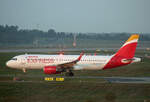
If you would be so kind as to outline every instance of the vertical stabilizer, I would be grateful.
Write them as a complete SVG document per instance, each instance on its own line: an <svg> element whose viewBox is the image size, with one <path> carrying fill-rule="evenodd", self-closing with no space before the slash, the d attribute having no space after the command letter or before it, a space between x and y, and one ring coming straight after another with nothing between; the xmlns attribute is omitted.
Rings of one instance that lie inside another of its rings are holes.
<svg viewBox="0 0 150 102"><path fill-rule="evenodd" d="M124 44L118 51L115 55L117 56L121 56L129 59L134 57L137 45L138 39L139 39L139 35L137 34L133 34L135 35L131 35L131 36Z"/></svg>
<svg viewBox="0 0 150 102"><path fill-rule="evenodd" d="M136 49L138 40L139 39L139 35L138 34L134 34L130 36L130 37L124 44L117 52L117 53L112 56L112 57L104 67L103 69L107 69L116 67L121 66L128 64L129 64L131 63L133 58L135 54Z"/></svg>

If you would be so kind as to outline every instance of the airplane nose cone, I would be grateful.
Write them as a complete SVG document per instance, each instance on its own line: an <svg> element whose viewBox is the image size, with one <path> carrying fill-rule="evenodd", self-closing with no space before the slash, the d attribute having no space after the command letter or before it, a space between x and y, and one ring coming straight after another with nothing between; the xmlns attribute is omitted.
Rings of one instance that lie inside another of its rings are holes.
<svg viewBox="0 0 150 102"><path fill-rule="evenodd" d="M6 63L7 68L8 67L9 67L10 64L8 60Z"/></svg>
<svg viewBox="0 0 150 102"><path fill-rule="evenodd" d="M6 66L12 68L13 66L13 65L12 61L7 61L6 64Z"/></svg>
<svg viewBox="0 0 150 102"><path fill-rule="evenodd" d="M18 66L17 62L15 61L10 60L6 62L6 66L10 68L17 68Z"/></svg>

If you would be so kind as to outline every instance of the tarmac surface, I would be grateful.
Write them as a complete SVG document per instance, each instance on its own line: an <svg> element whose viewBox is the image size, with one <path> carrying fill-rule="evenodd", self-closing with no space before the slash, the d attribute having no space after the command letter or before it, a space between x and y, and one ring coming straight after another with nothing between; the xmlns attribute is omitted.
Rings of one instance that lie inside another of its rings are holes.
<svg viewBox="0 0 150 102"><path fill-rule="evenodd" d="M107 81L109 83L130 83L143 84L141 83L146 84L144 83L150 84L150 77L109 77L95 76L76 76L72 77L60 76L47 76L33 75L32 76L26 75L27 76L23 76L26 77L30 78L35 77L39 78L50 77L56 78L73 79L71 80L76 79L103 79ZM0 78L10 77L14 78L12 77L16 77L13 75L0 75ZM36 81L33 80L29 81L17 81L20 82L43 82L41 81ZM1 81L0 79L0 82L15 82L12 80L5 80L7 81L3 80ZM103 82L99 82L97 83L101 83Z"/></svg>
<svg viewBox="0 0 150 102"><path fill-rule="evenodd" d="M70 77L73 78L88 78L99 79L103 79L111 83L150 83L150 77L100 77L102 76L98 77L100 76L97 77L93 76L95 77L91 76L84 76L86 77L82 76L78 76L80 77Z"/></svg>
<svg viewBox="0 0 150 102"><path fill-rule="evenodd" d="M106 51L104 50L113 51L111 50L117 51L119 48L120 47L116 48L112 47L114 48L68 48L64 49L52 48L30 48L22 49L24 48L16 49L18 48L14 49L0 49L0 52L27 52L25 53L32 52L55 52L66 51L70 52L69 51L73 52L71 51L91 51L102 50ZM147 49L143 47L142 48L140 47L139 49L139 47L136 49L140 50Z"/></svg>

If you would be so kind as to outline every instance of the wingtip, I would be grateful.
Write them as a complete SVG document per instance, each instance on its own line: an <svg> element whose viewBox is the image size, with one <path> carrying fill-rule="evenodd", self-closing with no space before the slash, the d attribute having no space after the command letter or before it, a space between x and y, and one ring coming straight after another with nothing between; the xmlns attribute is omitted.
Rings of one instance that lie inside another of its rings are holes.
<svg viewBox="0 0 150 102"><path fill-rule="evenodd" d="M84 52L81 52L79 57L78 60L79 62L81 59L84 54Z"/></svg>

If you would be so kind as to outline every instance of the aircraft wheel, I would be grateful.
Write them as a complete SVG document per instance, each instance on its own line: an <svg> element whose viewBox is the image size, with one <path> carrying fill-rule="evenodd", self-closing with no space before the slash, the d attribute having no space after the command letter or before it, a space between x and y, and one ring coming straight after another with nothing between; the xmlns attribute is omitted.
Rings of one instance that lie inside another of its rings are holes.
<svg viewBox="0 0 150 102"><path fill-rule="evenodd" d="M66 76L74 76L74 73L70 72L66 72L65 75Z"/></svg>
<svg viewBox="0 0 150 102"><path fill-rule="evenodd" d="M69 75L70 76L74 76L74 73L70 72Z"/></svg>

